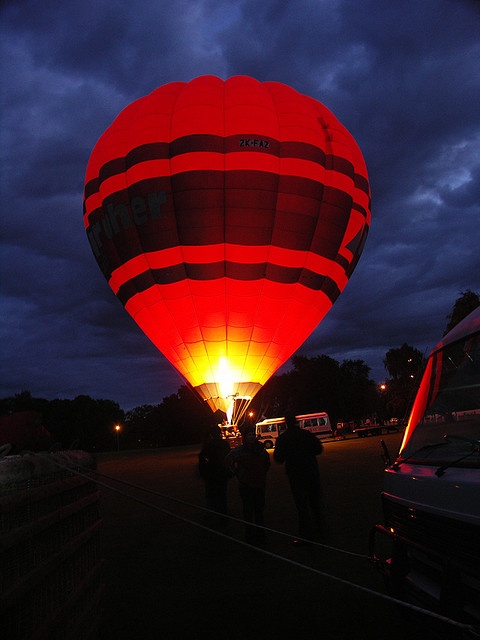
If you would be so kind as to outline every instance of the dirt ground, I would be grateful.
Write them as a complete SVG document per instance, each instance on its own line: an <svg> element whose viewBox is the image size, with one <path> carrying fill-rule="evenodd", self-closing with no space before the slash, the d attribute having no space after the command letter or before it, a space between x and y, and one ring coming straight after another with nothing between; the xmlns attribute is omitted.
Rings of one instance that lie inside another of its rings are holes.
<svg viewBox="0 0 480 640"><path fill-rule="evenodd" d="M309 639L404 640L403 623L396 606L353 586L360 585L377 593L384 593L383 580L367 560L369 531L374 523L382 521L380 497L383 469L379 436L326 443L320 462L329 533L326 546L293 547L292 538L296 532L296 514L283 467L273 462L268 476L266 517L267 543L263 550L246 546L243 541L243 524L232 519L224 532L211 529L209 515L197 507L204 507L203 486L196 467L198 446L140 452L122 452L98 457L98 470L102 473L148 489L151 493L142 492L130 486L117 485L119 494L102 487L101 511L103 519L102 550L105 560L105 591L99 640L143 639L180 640L250 640L291 637L297 640ZM241 507L235 479L229 484L229 510L234 518L241 518ZM391 434L384 437L392 453L396 453L402 435Z"/></svg>

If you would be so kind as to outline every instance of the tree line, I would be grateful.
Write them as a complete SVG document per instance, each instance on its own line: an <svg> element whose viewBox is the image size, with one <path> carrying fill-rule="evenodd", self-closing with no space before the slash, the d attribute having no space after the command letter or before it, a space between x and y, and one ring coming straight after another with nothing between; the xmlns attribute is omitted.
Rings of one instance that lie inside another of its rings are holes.
<svg viewBox="0 0 480 640"><path fill-rule="evenodd" d="M297 414L324 411L328 413L333 424L340 422L359 423L367 417L382 423L393 418L404 421L408 414L425 365L424 355L413 346L405 343L398 348L392 348L385 354L384 365L388 375L384 385L379 385L370 378L370 367L362 360L345 360L341 363L325 354L313 357L295 356L291 359L292 368L286 373L274 375L254 398L244 419L258 421L266 417L276 417L291 413ZM201 442L210 425L222 423L223 414L214 414L189 386L182 385L176 393L164 398L160 404L140 406L126 412L114 401L80 395L72 400L61 399L49 400L33 397L28 390L0 400L0 416L24 411L33 411L39 414L43 425L49 432L59 448L80 448L90 451L159 447L195 444ZM461 294L447 319L445 333L480 304L479 295L468 291Z"/></svg>

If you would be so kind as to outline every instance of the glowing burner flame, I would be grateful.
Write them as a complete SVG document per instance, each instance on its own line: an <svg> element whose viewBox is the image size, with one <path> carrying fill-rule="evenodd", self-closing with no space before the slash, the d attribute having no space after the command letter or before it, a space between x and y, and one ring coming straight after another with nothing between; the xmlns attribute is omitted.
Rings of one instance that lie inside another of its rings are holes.
<svg viewBox="0 0 480 640"><path fill-rule="evenodd" d="M220 396L224 398L228 398L234 395L234 381L233 374L229 367L227 358L223 355L220 359L219 365L217 371L217 384L219 388L220 392Z"/></svg>

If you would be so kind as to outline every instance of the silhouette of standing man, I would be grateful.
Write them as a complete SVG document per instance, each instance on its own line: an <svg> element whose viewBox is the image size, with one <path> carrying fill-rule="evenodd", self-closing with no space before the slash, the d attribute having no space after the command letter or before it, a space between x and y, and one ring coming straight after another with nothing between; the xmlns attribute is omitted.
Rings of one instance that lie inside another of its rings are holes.
<svg viewBox="0 0 480 640"><path fill-rule="evenodd" d="M227 441L223 439L221 429L217 426L212 426L209 431L207 438L202 447L198 457L198 464L199 472L205 483L205 490L206 504L207 508L220 514L213 518L214 522L219 525L225 525L227 522L227 486L230 475L225 463L225 457L230 453L230 447Z"/></svg>
<svg viewBox="0 0 480 640"><path fill-rule="evenodd" d="M299 545L305 544L305 540L313 540L316 536L321 537L325 535L320 479L317 457L323 450L323 446L320 440L310 432L300 428L293 416L286 417L287 430L278 437L273 455L276 462L285 464L285 468L298 514L298 525L299 539L294 539L294 544Z"/></svg>
<svg viewBox="0 0 480 640"><path fill-rule="evenodd" d="M266 487L266 476L271 464L269 455L262 444L257 440L254 426L249 426L243 431L242 444L231 451L226 459L227 465L233 475L237 476L240 494L243 506L243 516L245 523L245 532L246 540L249 544L260 545L265 543L264 514Z"/></svg>

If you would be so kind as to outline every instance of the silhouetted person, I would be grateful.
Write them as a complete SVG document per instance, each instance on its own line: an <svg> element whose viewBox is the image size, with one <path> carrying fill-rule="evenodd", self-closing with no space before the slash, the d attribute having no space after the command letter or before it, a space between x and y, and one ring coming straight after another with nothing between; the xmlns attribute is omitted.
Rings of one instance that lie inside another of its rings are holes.
<svg viewBox="0 0 480 640"><path fill-rule="evenodd" d="M299 427L293 416L287 416L286 421L288 429L277 438L274 453L274 459L279 463L284 463L291 490L298 513L298 532L301 539L311 540L325 535L320 479L317 457L323 450L323 446L320 440L310 432ZM302 544L301 540L296 539L294 544Z"/></svg>
<svg viewBox="0 0 480 640"><path fill-rule="evenodd" d="M265 532L263 528L266 486L266 475L271 465L270 457L263 445L257 440L254 427L249 426L243 432L241 445L231 450L226 459L227 465L231 471L238 478L240 496L243 504L243 518L246 522L245 531L245 536L247 543L256 545L265 543Z"/></svg>
<svg viewBox="0 0 480 640"><path fill-rule="evenodd" d="M227 441L222 438L222 433L220 427L216 426L210 428L206 439L199 454L199 472L204 481L205 487L205 495L207 508L218 513L222 517L215 519L220 524L226 524L227 508L227 486L230 475L225 462L225 458L230 451L230 447Z"/></svg>

